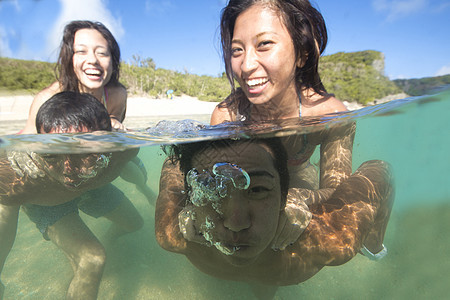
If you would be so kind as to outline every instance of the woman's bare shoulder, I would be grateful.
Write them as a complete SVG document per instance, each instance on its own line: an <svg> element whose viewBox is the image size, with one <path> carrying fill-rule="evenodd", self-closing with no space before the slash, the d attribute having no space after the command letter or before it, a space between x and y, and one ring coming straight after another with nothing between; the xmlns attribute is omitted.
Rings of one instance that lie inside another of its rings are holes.
<svg viewBox="0 0 450 300"><path fill-rule="evenodd" d="M127 95L127 89L123 85L119 83L119 84L107 87L108 89L108 94L110 94L112 96L125 97L126 99Z"/></svg>
<svg viewBox="0 0 450 300"><path fill-rule="evenodd" d="M309 116L315 116L346 111L348 110L344 104L332 94L327 94L321 95L317 93L310 90L306 90L302 92L302 115Z"/></svg>
<svg viewBox="0 0 450 300"><path fill-rule="evenodd" d="M60 92L60 86L58 82L54 82L49 86L40 91L34 98L30 106L28 119L24 128L20 132L25 134L29 134L36 133L35 122L36 115L39 109L42 105L44 103L50 98L57 93Z"/></svg>
<svg viewBox="0 0 450 300"><path fill-rule="evenodd" d="M108 98L109 104L108 102L108 107L112 105L118 107L122 109L126 105L128 94L126 88L122 85L121 84L117 85L108 87Z"/></svg>
<svg viewBox="0 0 450 300"><path fill-rule="evenodd" d="M34 102L39 102L42 104L54 95L60 92L61 91L59 82L55 82L50 85L42 90L38 93L36 95L33 101Z"/></svg>
<svg viewBox="0 0 450 300"><path fill-rule="evenodd" d="M238 108L245 101L246 97L244 93L240 87L233 92L224 100L217 105L213 111L210 124L213 125L219 124L225 122L231 122L236 121L236 116L239 110Z"/></svg>
<svg viewBox="0 0 450 300"><path fill-rule="evenodd" d="M235 121L235 117L233 113L229 106L228 107L226 101L223 101L217 105L212 113L211 118L210 125L214 125L221 124L221 123Z"/></svg>
<svg viewBox="0 0 450 300"><path fill-rule="evenodd" d="M338 99L333 95L329 95L331 96L328 96L325 102L325 108L328 112L326 113L334 113L338 112L347 111L348 110L346 106L343 103L343 102Z"/></svg>

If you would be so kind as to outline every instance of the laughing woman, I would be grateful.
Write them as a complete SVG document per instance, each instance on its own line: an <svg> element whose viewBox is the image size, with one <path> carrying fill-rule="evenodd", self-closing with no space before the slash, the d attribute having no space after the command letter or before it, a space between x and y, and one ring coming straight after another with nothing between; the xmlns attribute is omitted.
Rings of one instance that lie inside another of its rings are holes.
<svg viewBox="0 0 450 300"><path fill-rule="evenodd" d="M211 118L211 125L239 121L254 122L267 121L292 120L298 122L299 117L313 117L347 110L343 103L327 92L321 81L318 71L319 58L325 49L327 38L325 22L319 11L307 0L230 0L222 12L221 23L221 34L222 48L226 70L232 89L231 95L216 107ZM308 134L300 134L283 137L282 141L287 153L287 165L289 173L289 187L286 204L279 219L278 231L272 242L272 249L284 249L297 240L313 218L310 206L325 203L334 197L337 192L350 186L347 182L353 182L356 173L352 174L352 154L356 125L351 122L321 130ZM178 234L188 241L201 242L205 239L195 228L195 219L187 217L178 219L178 215L183 208L183 183L183 174L179 175L179 168L169 160L164 166L157 209L162 215L161 219L173 221L170 226L179 229ZM363 248L367 256L374 258L381 258L386 252L381 236L372 239L368 239ZM320 149L320 175L310 162L310 158L318 145ZM370 167L383 169L383 162ZM163 237L160 244L172 244ZM239 82L240 88L235 88L234 81ZM169 188L165 188L165 182L171 182Z"/></svg>
<svg viewBox="0 0 450 300"><path fill-rule="evenodd" d="M55 94L62 91L72 91L92 94L105 106L112 120L113 129L123 128L122 122L125 118L127 94L125 87L119 82L120 62L120 49L114 37L108 29L102 23L87 21L74 21L65 26L64 33L57 65L57 81L37 94L31 105L28 120L25 127L21 133L27 134L36 133L35 124L36 114L42 104Z"/></svg>

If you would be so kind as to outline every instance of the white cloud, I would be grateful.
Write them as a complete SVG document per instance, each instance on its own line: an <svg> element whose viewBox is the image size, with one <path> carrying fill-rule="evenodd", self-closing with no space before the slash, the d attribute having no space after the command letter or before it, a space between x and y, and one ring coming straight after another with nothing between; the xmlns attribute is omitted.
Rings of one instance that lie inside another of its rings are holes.
<svg viewBox="0 0 450 300"><path fill-rule="evenodd" d="M47 38L48 39L47 46L47 53L51 53L52 60L56 60L58 50L62 37L64 26L71 21L76 20L87 20L98 21L104 24L112 33L117 41L124 35L125 31L119 19L114 18L106 6L105 1L101 0L79 0L75 1L71 0L59 0L61 4L61 11L50 32Z"/></svg>
<svg viewBox="0 0 450 300"><path fill-rule="evenodd" d="M436 76L441 76L450 74L450 64L449 64L445 66L444 66L439 69L435 75Z"/></svg>
<svg viewBox="0 0 450 300"><path fill-rule="evenodd" d="M0 26L0 56L7 57L12 57L12 52L10 48L9 43L8 34L6 29Z"/></svg>
<svg viewBox="0 0 450 300"><path fill-rule="evenodd" d="M377 11L386 14L387 21L391 21L420 12L428 6L429 0L373 0L372 3L373 8Z"/></svg>

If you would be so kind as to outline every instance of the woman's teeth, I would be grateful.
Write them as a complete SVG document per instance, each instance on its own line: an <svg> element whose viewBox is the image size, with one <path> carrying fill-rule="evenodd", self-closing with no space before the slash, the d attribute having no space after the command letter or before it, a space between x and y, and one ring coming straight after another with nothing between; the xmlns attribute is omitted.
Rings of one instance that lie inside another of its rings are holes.
<svg viewBox="0 0 450 300"><path fill-rule="evenodd" d="M252 79L247 81L247 85L250 87L255 87L253 86L261 85L267 82L268 80L265 78L259 78L257 79Z"/></svg>
<svg viewBox="0 0 450 300"><path fill-rule="evenodd" d="M87 70L84 72L88 75L95 76L99 76L101 75L101 71L99 70Z"/></svg>

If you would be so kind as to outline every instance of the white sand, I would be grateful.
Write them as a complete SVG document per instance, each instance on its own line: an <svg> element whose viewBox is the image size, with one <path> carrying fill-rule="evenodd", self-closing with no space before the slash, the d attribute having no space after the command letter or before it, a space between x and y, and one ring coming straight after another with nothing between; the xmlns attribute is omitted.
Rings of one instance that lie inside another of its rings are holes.
<svg viewBox="0 0 450 300"><path fill-rule="evenodd" d="M6 96L0 97L0 121L9 120L26 120L28 117L28 113L31 103L34 97L30 95L22 95L20 96Z"/></svg>
<svg viewBox="0 0 450 300"><path fill-rule="evenodd" d="M174 97L174 99L153 99L141 97L131 97L128 99L126 117L149 116L161 116L184 115L199 115L211 114L218 102L210 102L200 101L196 98L188 96L184 96L180 97Z"/></svg>
<svg viewBox="0 0 450 300"><path fill-rule="evenodd" d="M176 97L172 100L168 99L154 99L142 97L129 97L127 105L127 117L156 116L190 115L195 115L199 114L203 115L207 114L211 114L214 108L219 103L215 102L209 102L199 101L197 98L186 96ZM0 121L17 120L27 120L29 108L34 97L30 95L22 95L20 96L6 96L0 97Z"/></svg>

